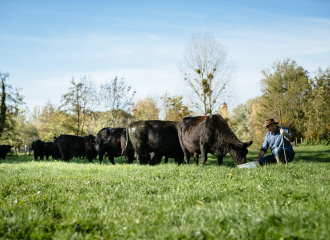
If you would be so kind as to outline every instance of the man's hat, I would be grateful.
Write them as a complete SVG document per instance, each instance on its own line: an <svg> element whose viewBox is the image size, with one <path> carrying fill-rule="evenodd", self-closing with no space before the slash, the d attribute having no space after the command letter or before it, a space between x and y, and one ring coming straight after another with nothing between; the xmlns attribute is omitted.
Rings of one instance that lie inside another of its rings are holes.
<svg viewBox="0 0 330 240"><path fill-rule="evenodd" d="M265 127L271 124L280 124L277 122L275 122L273 118L269 118L271 119L266 119L264 125L263 123L263 127Z"/></svg>

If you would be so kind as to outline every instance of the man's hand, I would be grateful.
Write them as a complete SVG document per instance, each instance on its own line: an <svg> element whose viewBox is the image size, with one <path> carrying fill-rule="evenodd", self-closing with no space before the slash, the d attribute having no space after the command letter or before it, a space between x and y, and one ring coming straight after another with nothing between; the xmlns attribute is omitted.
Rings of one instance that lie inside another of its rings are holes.
<svg viewBox="0 0 330 240"><path fill-rule="evenodd" d="M292 140L292 136L291 135L286 133L283 128L280 128L280 131L281 135L282 135L287 138L291 143Z"/></svg>
<svg viewBox="0 0 330 240"><path fill-rule="evenodd" d="M261 150L259 153L258 158L257 158L252 161L255 162L255 161L259 162L259 161L265 154L265 152Z"/></svg>

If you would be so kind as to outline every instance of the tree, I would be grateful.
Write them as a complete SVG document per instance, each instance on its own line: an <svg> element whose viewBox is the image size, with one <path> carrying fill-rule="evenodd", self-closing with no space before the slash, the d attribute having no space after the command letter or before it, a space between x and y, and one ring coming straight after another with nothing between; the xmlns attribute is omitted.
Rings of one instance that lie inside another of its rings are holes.
<svg viewBox="0 0 330 240"><path fill-rule="evenodd" d="M238 138L243 141L248 141L253 140L254 143L252 147L259 148L263 141L265 130L262 126L262 123L259 122L260 102L260 97L256 97L248 100L243 104L238 105L232 110L232 114L230 116L230 126L235 133Z"/></svg>
<svg viewBox="0 0 330 240"><path fill-rule="evenodd" d="M18 115L17 115L13 118L14 122L14 127L11 131L7 131L3 133L1 141L3 143L13 145L15 150L17 154L22 146L27 145L31 145L32 141L36 139L37 139L37 131L35 127L28 121L26 119L26 110L21 110Z"/></svg>
<svg viewBox="0 0 330 240"><path fill-rule="evenodd" d="M306 95L307 99L302 107L305 118L303 123L305 128L304 136L309 139L318 141L323 140L330 141L330 122L329 118L330 112L330 68L328 67L324 72L320 67L318 70L315 77L309 81L312 87L310 91L308 91Z"/></svg>
<svg viewBox="0 0 330 240"><path fill-rule="evenodd" d="M266 69L261 72L265 76L261 80L261 89L263 94L261 100L262 111L260 122L269 117L278 118L279 114L279 110L281 108L283 124L290 128L291 132L295 132L295 127L298 132L304 132L304 112L302 108L306 103L307 99L307 93L311 91L312 87L309 80L309 73L302 67L298 65L295 61L288 58L283 61L276 61L270 69Z"/></svg>
<svg viewBox="0 0 330 240"><path fill-rule="evenodd" d="M217 108L217 114L220 114L228 123L229 119L229 116L228 105L224 102L221 107L222 108L218 107Z"/></svg>
<svg viewBox="0 0 330 240"><path fill-rule="evenodd" d="M81 78L79 83L76 83L73 77L71 81L72 87L69 88L69 92L63 95L61 101L62 103L61 108L63 108L70 114L72 118L75 123L76 124L70 127L73 129L77 136L81 135L81 137L84 133L85 122L87 117L94 109L96 105L97 101L97 97L94 80L89 77L83 76L85 77Z"/></svg>
<svg viewBox="0 0 330 240"><path fill-rule="evenodd" d="M181 65L180 69L185 81L189 88L189 92L188 95L192 104L195 109L205 115L212 114L215 109L215 107L220 105L224 102L229 102L233 96L231 88L232 88L232 80L235 69L235 65L227 60L227 51L213 35L207 32L202 35L202 34L193 35L186 47L183 55L184 59Z"/></svg>
<svg viewBox="0 0 330 240"><path fill-rule="evenodd" d="M5 82L8 80L9 74L7 73L1 73L0 71L1 86L1 90L0 121L0 137L1 139L3 133L12 131L15 127L15 123L14 118L19 114L20 110L20 105L24 104L23 99L23 95L22 97L19 93L20 88L13 89L13 87Z"/></svg>
<svg viewBox="0 0 330 240"><path fill-rule="evenodd" d="M192 114L193 113L189 110L188 106L185 106L182 101L182 95L178 96L171 96L167 93L165 93L161 98L163 101L163 105L165 113L165 120L174 121L180 121L185 117Z"/></svg>
<svg viewBox="0 0 330 240"><path fill-rule="evenodd" d="M142 100L137 101L137 102L133 107L133 117L134 117L138 120L158 120L159 118L159 112L160 112L156 102L155 99L149 96L148 97Z"/></svg>
<svg viewBox="0 0 330 240"><path fill-rule="evenodd" d="M35 108L32 114L34 120L33 121L38 133L38 137L44 141L52 141L55 136L59 136L62 134L74 134L76 133L72 126L76 126L75 125L74 119L68 114L63 111L60 111L60 109L50 102L46 102L46 106L39 107L35 107Z"/></svg>
<svg viewBox="0 0 330 240"><path fill-rule="evenodd" d="M116 127L116 124L119 120L123 116L122 111L126 112L127 114L130 113L136 91L131 92L131 86L127 86L123 78L120 81L116 76L115 79L112 81L101 85L101 90L99 94L101 103L106 111L110 111L112 113L108 115L107 126L110 127Z"/></svg>

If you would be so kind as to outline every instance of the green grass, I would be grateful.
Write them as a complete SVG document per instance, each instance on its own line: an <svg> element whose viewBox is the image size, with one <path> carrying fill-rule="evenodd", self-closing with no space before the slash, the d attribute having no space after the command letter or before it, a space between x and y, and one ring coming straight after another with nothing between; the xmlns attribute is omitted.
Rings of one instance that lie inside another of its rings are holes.
<svg viewBox="0 0 330 240"><path fill-rule="evenodd" d="M75 159L69 163L58 161L32 161L32 156L10 156L4 161L0 161L0 238L5 239L219 239L330 239L330 184L330 147L324 146L297 147L295 161L287 166L283 165L271 165L254 169L238 169L229 156L225 158L223 166L219 167L215 158L211 155L205 167L195 166L192 160L190 166L177 166L173 162L156 166L143 166L123 164L125 159L118 158L114 167L107 160L100 164L96 160L90 165L86 159ZM248 156L249 161L256 157L259 151L251 151Z"/></svg>

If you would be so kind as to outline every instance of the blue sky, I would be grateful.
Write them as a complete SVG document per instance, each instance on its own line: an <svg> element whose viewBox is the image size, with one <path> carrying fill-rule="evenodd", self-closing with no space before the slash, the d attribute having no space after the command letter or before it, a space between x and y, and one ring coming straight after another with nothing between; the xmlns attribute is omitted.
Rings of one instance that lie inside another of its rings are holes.
<svg viewBox="0 0 330 240"><path fill-rule="evenodd" d="M209 31L227 48L229 58L237 63L238 68L235 80L237 97L230 107L234 106L260 94L261 70L270 67L273 62L290 57L310 72L330 66L330 1L115 1L32 1L0 0L0 71L10 73L9 83L16 87L20 87L30 110L36 105L44 105L49 100L57 104L70 85L71 76L77 79L85 75L90 76L99 84L111 80L116 76L122 78L137 91L136 100L145 98L149 94L158 96L167 91L173 94L183 94L184 86L178 67L186 44L194 33Z"/></svg>

